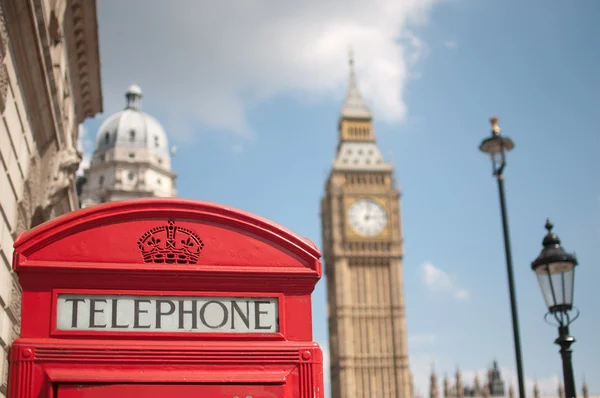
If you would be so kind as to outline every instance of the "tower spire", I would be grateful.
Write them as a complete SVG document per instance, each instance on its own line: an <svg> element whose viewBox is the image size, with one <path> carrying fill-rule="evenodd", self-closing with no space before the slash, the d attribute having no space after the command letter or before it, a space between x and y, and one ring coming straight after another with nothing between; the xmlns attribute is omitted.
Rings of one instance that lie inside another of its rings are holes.
<svg viewBox="0 0 600 398"><path fill-rule="evenodd" d="M443 392L444 398L449 398L451 395L449 384L448 376L446 375L444 376L443 385Z"/></svg>
<svg viewBox="0 0 600 398"><path fill-rule="evenodd" d="M456 377L456 387L455 385L456 391L455 393L457 398L464 398L464 388L462 382L462 375L458 366L457 367L456 374L455 379Z"/></svg>
<svg viewBox="0 0 600 398"><path fill-rule="evenodd" d="M586 381L585 374L583 378L583 383L582 390L583 396L584 398L588 398L589 397L589 393L588 386Z"/></svg>
<svg viewBox="0 0 600 398"><path fill-rule="evenodd" d="M356 76L354 66L354 52L352 47L350 47L349 50L349 66L350 74L349 87L351 88L355 88L357 87Z"/></svg>
<svg viewBox="0 0 600 398"><path fill-rule="evenodd" d="M534 396L534 398L540 398L540 390L537 379L536 380L534 386L533 392Z"/></svg>
<svg viewBox="0 0 600 398"><path fill-rule="evenodd" d="M481 389L480 381L478 376L478 372L476 372L474 377L473 390L473 395L476 397L480 397L482 392Z"/></svg>
<svg viewBox="0 0 600 398"><path fill-rule="evenodd" d="M432 364L430 379L430 385L429 398L439 398L439 392L438 388L437 375L436 376L434 365Z"/></svg>
<svg viewBox="0 0 600 398"><path fill-rule="evenodd" d="M565 398L564 390L563 386L561 382L559 382L558 389L558 397L561 398Z"/></svg>
<svg viewBox="0 0 600 398"><path fill-rule="evenodd" d="M371 112L364 102L359 92L358 87L354 64L354 53L351 47L349 53L349 65L350 73L348 90L345 103L342 109L341 116L344 118L369 119L372 117Z"/></svg>

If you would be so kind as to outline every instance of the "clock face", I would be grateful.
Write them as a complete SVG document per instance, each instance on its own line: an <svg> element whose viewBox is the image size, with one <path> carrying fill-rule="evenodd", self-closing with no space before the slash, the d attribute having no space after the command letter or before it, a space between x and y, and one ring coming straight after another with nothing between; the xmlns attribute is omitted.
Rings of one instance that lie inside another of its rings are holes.
<svg viewBox="0 0 600 398"><path fill-rule="evenodd" d="M374 236L382 232L387 224L387 215L383 206L378 203L368 199L361 199L354 202L350 207L348 213L350 226L358 233L367 236Z"/></svg>

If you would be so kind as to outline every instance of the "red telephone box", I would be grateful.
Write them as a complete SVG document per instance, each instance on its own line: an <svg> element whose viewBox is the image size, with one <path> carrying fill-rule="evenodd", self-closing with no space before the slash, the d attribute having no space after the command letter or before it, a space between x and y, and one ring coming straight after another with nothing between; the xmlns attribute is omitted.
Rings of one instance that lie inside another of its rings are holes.
<svg viewBox="0 0 600 398"><path fill-rule="evenodd" d="M312 339L311 294L321 275L320 253L313 243L269 221L241 211L205 202L173 199L151 199L110 203L67 214L20 235L15 243L14 266L23 289L21 337L11 346L8 394L10 398L56 397L60 398L99 397L191 397L262 398L323 397L322 352Z"/></svg>

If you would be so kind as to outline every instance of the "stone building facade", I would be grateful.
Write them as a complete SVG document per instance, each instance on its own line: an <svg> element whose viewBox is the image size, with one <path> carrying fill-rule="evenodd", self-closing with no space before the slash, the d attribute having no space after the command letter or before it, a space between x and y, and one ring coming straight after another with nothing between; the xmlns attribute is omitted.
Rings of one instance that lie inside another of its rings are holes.
<svg viewBox="0 0 600 398"><path fill-rule="evenodd" d="M403 252L400 207L400 193L395 181L393 166L383 158L375 139L372 115L359 94L352 59L350 63L351 72L348 92L338 125L339 141L331 172L326 183L325 194L321 202L322 242L327 279L331 369L331 393L333 398L370 398L375 397L412 398L412 383L408 360L402 265Z"/></svg>
<svg viewBox="0 0 600 398"><path fill-rule="evenodd" d="M47 220L78 208L78 202L75 187L75 174L81 159L77 146L79 125L88 117L93 117L102 110L96 5L94 0L1 0L0 5L0 253L0 377L0 397L6 393L7 351L13 340L19 335L20 313L20 288L12 269L13 242L19 232L36 226Z"/></svg>

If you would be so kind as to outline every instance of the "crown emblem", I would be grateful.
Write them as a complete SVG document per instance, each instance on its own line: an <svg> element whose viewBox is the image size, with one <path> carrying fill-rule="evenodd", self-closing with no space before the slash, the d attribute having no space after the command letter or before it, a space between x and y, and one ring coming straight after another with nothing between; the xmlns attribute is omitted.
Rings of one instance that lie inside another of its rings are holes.
<svg viewBox="0 0 600 398"><path fill-rule="evenodd" d="M138 247L145 263L189 264L196 264L198 260L200 253L204 245L199 237L192 231L182 227L176 226L174 220L170 219L167 225L153 228L145 233L138 241Z"/></svg>

